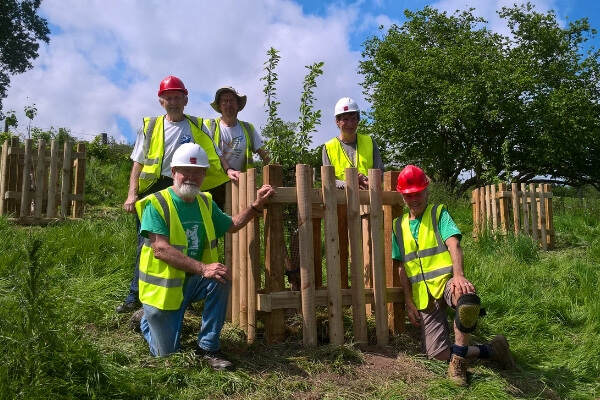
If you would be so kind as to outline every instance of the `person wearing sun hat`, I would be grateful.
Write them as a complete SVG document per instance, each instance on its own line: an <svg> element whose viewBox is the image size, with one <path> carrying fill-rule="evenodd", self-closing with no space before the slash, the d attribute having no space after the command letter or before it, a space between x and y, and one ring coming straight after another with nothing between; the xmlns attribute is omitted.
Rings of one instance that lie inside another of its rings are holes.
<svg viewBox="0 0 600 400"><path fill-rule="evenodd" d="M232 86L222 86L215 92L214 101L209 105L222 116L214 119L206 119L204 122L213 139L232 169L240 172L244 172L251 168L253 163L253 154L258 154L265 166L270 163L270 157L268 152L263 146L263 140L256 128L249 122L238 120L238 113L245 108L247 101L247 96L239 93ZM216 203L221 207L225 205L225 183L210 190Z"/></svg>

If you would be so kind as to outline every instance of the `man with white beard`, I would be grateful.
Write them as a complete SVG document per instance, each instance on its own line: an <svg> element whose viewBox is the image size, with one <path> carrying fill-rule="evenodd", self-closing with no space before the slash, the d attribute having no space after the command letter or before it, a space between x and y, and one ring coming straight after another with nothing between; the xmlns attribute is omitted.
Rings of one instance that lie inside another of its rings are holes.
<svg viewBox="0 0 600 400"><path fill-rule="evenodd" d="M206 153L198 144L187 143L182 145L175 151L171 164L173 186L148 196L136 203L136 209L141 221L141 234L145 239L140 258L139 293L143 308L132 316L132 323L137 323L154 356L165 356L180 350L180 338L185 310L191 303L204 300L202 324L197 341L197 351L214 370L233 369L233 364L220 353L220 333L225 320L232 276L229 267L218 262L217 239L227 232L234 233L260 214L274 191L270 185L264 185L257 191L257 199L247 209L232 217L223 213L214 202L210 193L200 191L209 163Z"/></svg>

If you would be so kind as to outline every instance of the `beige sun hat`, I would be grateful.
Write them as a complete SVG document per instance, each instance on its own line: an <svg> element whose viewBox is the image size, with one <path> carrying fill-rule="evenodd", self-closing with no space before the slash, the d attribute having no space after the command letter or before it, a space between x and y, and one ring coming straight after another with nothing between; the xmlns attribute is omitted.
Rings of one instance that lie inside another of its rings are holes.
<svg viewBox="0 0 600 400"><path fill-rule="evenodd" d="M239 94L233 87L229 86L225 86L220 88L216 91L214 101L210 105L216 112L221 113L219 105L219 99L220 95L224 92L231 92L237 97L238 103L238 112L242 111L246 104L247 96Z"/></svg>

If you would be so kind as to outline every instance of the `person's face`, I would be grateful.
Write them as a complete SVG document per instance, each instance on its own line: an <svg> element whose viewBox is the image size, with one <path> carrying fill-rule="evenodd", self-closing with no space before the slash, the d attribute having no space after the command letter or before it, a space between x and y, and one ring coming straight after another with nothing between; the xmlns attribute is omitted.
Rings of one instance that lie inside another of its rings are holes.
<svg viewBox="0 0 600 400"><path fill-rule="evenodd" d="M172 173L175 191L177 195L186 201L192 201L199 192L203 181L206 175L206 168L196 167L172 167Z"/></svg>
<svg viewBox="0 0 600 400"><path fill-rule="evenodd" d="M238 112L238 106L237 97L231 92L225 92L220 95L219 101L219 105L222 115L230 117L236 117Z"/></svg>
<svg viewBox="0 0 600 400"><path fill-rule="evenodd" d="M415 218L420 216L425 210L427 206L428 197L428 193L427 188L419 192L406 194L402 194L403 199L406 205L409 209L411 217Z"/></svg>
<svg viewBox="0 0 600 400"><path fill-rule="evenodd" d="M336 124L340 131L348 135L354 135L357 129L359 121L359 117L357 112L351 112L349 113L340 114L336 119Z"/></svg>
<svg viewBox="0 0 600 400"><path fill-rule="evenodd" d="M169 90L164 92L163 92L159 98L160 103L170 117L180 117L183 115L183 111L188 102L188 96L184 93L179 91L173 90Z"/></svg>

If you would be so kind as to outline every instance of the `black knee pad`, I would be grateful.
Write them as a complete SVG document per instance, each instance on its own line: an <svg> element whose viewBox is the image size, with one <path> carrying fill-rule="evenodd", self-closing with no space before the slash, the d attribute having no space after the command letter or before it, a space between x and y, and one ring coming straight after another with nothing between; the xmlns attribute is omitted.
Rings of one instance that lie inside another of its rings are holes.
<svg viewBox="0 0 600 400"><path fill-rule="evenodd" d="M455 322L458 329L464 333L470 333L474 331L478 323L479 316L485 315L485 309L481 308L481 300L478 295L474 293L464 294L458 299L455 311Z"/></svg>

